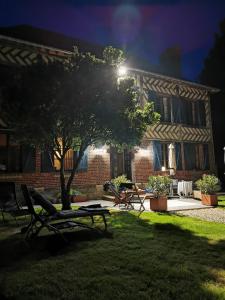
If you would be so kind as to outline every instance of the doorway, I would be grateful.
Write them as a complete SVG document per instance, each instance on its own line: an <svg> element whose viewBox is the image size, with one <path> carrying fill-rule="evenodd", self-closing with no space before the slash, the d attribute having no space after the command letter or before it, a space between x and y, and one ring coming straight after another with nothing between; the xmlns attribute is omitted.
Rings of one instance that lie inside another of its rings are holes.
<svg viewBox="0 0 225 300"><path fill-rule="evenodd" d="M110 152L110 156L111 174L111 178L115 178L121 175L126 175L128 179L132 180L132 172L131 163L132 155L131 151L126 149L122 151L119 151L113 147L111 147Z"/></svg>

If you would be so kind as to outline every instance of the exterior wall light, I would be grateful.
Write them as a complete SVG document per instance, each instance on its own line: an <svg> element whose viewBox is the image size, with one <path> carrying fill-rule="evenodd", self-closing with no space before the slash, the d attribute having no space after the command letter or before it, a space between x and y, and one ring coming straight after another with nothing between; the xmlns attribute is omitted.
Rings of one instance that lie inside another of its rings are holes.
<svg viewBox="0 0 225 300"><path fill-rule="evenodd" d="M106 153L106 149L105 146L101 146L103 147L94 148L93 151L93 153L96 155L104 155Z"/></svg>
<svg viewBox="0 0 225 300"><path fill-rule="evenodd" d="M145 157L150 156L150 152L149 149L143 148L139 148L138 150L138 154L141 156Z"/></svg>
<svg viewBox="0 0 225 300"><path fill-rule="evenodd" d="M119 77L123 77L127 75L127 67L125 66L120 66L118 69L118 75Z"/></svg>
<svg viewBox="0 0 225 300"><path fill-rule="evenodd" d="M166 171L166 167L164 166L162 166L161 171L164 172Z"/></svg>

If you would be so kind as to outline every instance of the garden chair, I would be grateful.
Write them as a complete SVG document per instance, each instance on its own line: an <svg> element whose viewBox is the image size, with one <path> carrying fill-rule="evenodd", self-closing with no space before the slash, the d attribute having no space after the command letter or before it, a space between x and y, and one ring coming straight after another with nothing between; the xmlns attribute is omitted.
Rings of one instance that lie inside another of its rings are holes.
<svg viewBox="0 0 225 300"><path fill-rule="evenodd" d="M29 240L37 236L43 228L47 228L49 231L53 231L55 234L59 234L66 242L66 240L61 230L66 229L70 229L76 227L81 227L91 229L95 229L80 221L74 221L75 218L83 218L90 217L94 224L94 216L101 216L105 225L104 230L107 231L107 224L105 215L110 214L109 210L105 209L101 207L92 207L94 206L80 207L77 211L71 210L67 210L57 211L54 205L40 194L35 191L30 192L24 183L21 187L22 191L32 218L27 230L25 239ZM35 210L33 206L32 200L36 200L34 201L41 206L42 210L38 214Z"/></svg>
<svg viewBox="0 0 225 300"><path fill-rule="evenodd" d="M126 209L133 208L131 204L130 205L130 200L132 197L132 195L128 195L125 191L122 191L118 192L112 182L109 181L104 184L104 189L105 191L109 191L113 194L114 198L114 206L119 206L119 207L123 204Z"/></svg>
<svg viewBox="0 0 225 300"><path fill-rule="evenodd" d="M131 197L129 197L129 207L133 209L134 209L134 204L139 204L139 211L142 212L145 210L144 203L144 202L146 198L146 194L144 190L139 189L135 183L131 182L129 183L121 183L119 188L120 190L125 192L128 196L131 195Z"/></svg>
<svg viewBox="0 0 225 300"><path fill-rule="evenodd" d="M22 207L22 205L18 199L17 200L15 184L14 182L0 182L0 208L2 216L3 221L5 224L5 218L4 214L6 213L11 215L15 220L18 225L17 218L18 217L30 215L30 213L28 209Z"/></svg>

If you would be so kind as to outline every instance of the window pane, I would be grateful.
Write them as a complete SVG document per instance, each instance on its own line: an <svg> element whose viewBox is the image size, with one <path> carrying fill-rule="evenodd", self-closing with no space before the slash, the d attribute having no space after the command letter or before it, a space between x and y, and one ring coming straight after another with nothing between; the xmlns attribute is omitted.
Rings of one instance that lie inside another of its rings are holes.
<svg viewBox="0 0 225 300"><path fill-rule="evenodd" d="M189 143L184 143L184 153L185 165L185 169L188 170L192 170L196 169L196 155L195 144Z"/></svg>
<svg viewBox="0 0 225 300"><path fill-rule="evenodd" d="M9 146L8 159L8 171L11 172L21 172L21 163L20 146L18 145L11 145L13 146Z"/></svg>
<svg viewBox="0 0 225 300"><path fill-rule="evenodd" d="M175 146L175 150L176 162L176 166L177 170L182 170L182 158L181 147L181 143L177 143L176 141Z"/></svg>
<svg viewBox="0 0 225 300"><path fill-rule="evenodd" d="M163 103L164 117L164 121L167 122L171 122L171 99L169 98L163 97Z"/></svg>
<svg viewBox="0 0 225 300"><path fill-rule="evenodd" d="M153 141L153 167L155 171L160 171L162 166L162 150L161 145L159 141Z"/></svg>
<svg viewBox="0 0 225 300"><path fill-rule="evenodd" d="M65 170L72 170L73 168L73 164L74 152L71 148L67 153L65 157L64 166Z"/></svg>
<svg viewBox="0 0 225 300"><path fill-rule="evenodd" d="M5 134L0 134L0 171L6 171L7 167L7 135Z"/></svg>
<svg viewBox="0 0 225 300"><path fill-rule="evenodd" d="M195 125L200 126L204 126L205 128L206 124L206 117L205 106L205 102L201 100L195 102Z"/></svg>

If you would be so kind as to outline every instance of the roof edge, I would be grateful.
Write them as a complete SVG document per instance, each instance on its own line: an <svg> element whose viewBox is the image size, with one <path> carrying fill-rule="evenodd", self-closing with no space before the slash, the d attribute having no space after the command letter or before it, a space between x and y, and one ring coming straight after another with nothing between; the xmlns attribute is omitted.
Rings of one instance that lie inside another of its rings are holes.
<svg viewBox="0 0 225 300"><path fill-rule="evenodd" d="M171 81L175 82L180 83L194 87L197 87L208 91L212 93L216 93L220 92L220 89L218 88L213 87L205 85L190 81L176 78L170 76L164 75L157 73L152 72L139 69L134 68L130 68L128 67L127 69L133 72L138 73L149 75L159 78L169 81Z"/></svg>
<svg viewBox="0 0 225 300"><path fill-rule="evenodd" d="M180 83L194 87L197 87L208 91L212 93L216 93L220 92L220 89L214 87L208 86L190 81L186 80L184 80L161 74L143 70L135 68L128 68L128 72L130 69L130 71L138 73L150 75L159 78L169 81ZM0 39L4 39L13 42L21 43L30 46L34 47L43 48L59 52L62 52L63 54L72 55L72 51L69 51L57 48L44 45L30 42L28 41L3 35L0 34Z"/></svg>

